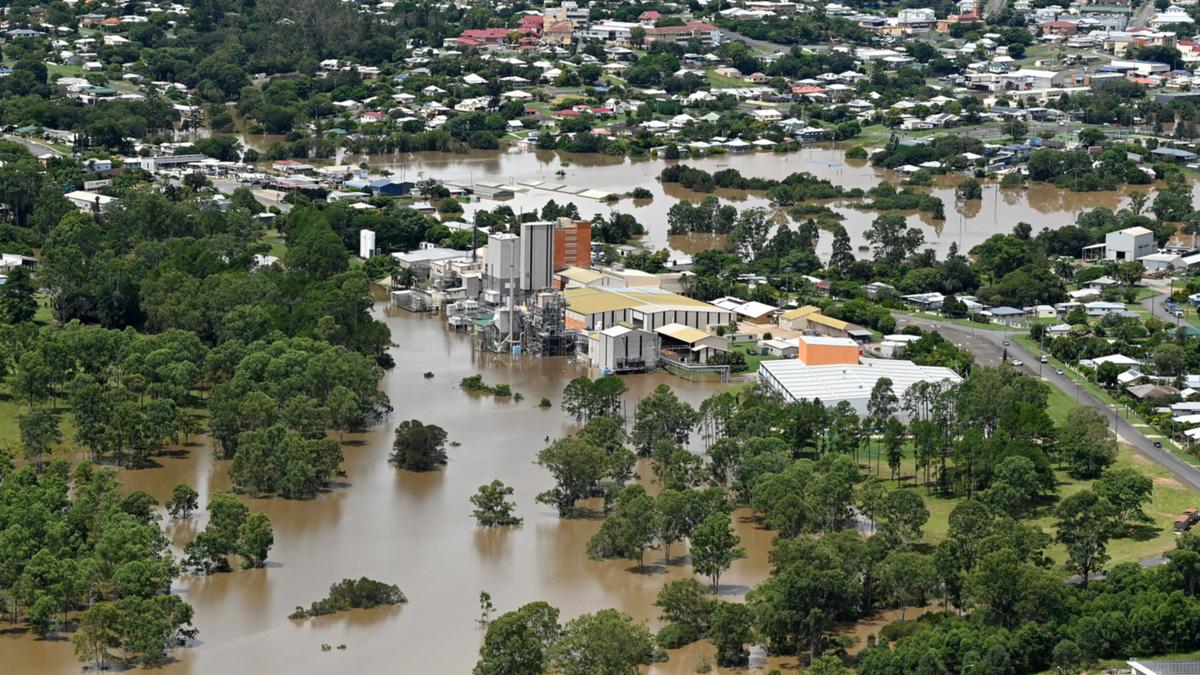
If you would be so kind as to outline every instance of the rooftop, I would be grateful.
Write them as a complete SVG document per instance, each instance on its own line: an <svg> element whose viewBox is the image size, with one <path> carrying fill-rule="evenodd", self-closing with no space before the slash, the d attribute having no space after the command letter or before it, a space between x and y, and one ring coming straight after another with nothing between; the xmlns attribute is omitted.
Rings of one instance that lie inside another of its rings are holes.
<svg viewBox="0 0 1200 675"><path fill-rule="evenodd" d="M761 362L759 369L759 379L778 390L794 401L819 399L827 404L845 400L867 400L877 381L885 377L891 380L894 393L901 399L910 387L919 382L948 380L955 383L961 382L961 377L950 368L916 365L912 361L862 358L858 365L841 365L809 366L798 360L789 359Z"/></svg>
<svg viewBox="0 0 1200 675"><path fill-rule="evenodd" d="M576 288L565 290L564 296L570 309L581 314L591 314L629 309L649 305L655 305L714 311L722 311L707 303L656 288Z"/></svg>
<svg viewBox="0 0 1200 675"><path fill-rule="evenodd" d="M671 323L658 328L654 331L690 345L709 336L709 334L701 330L676 323Z"/></svg>
<svg viewBox="0 0 1200 675"><path fill-rule="evenodd" d="M803 335L798 338L799 341L812 345L831 346L858 348L858 343L848 338Z"/></svg>

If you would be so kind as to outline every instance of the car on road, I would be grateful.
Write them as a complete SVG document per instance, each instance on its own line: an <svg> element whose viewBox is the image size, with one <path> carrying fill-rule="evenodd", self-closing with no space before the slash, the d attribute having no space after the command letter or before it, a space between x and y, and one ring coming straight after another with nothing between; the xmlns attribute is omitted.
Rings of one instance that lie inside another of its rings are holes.
<svg viewBox="0 0 1200 675"><path fill-rule="evenodd" d="M1010 341L1006 339L1007 340L1002 341L1002 346L1006 347L1010 346Z"/></svg>
<svg viewBox="0 0 1200 675"><path fill-rule="evenodd" d="M1039 362L1042 363L1047 363L1048 361L1047 357L1044 355L1040 355L1039 358Z"/></svg>
<svg viewBox="0 0 1200 675"><path fill-rule="evenodd" d="M1060 375L1064 375L1064 373L1062 369L1056 369L1056 374L1062 376Z"/></svg>
<svg viewBox="0 0 1200 675"><path fill-rule="evenodd" d="M1011 363L1012 366L1018 368L1023 366L1023 362L1020 360L1013 360Z"/></svg>

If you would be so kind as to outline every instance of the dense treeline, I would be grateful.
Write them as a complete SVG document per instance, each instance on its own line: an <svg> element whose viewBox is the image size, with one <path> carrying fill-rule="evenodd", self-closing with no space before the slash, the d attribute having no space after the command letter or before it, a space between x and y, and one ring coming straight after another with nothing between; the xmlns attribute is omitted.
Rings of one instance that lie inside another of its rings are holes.
<svg viewBox="0 0 1200 675"><path fill-rule="evenodd" d="M1031 672L1057 666L1075 668L1097 659L1193 649L1196 641L1163 625L1185 625L1200 608L1194 596L1200 537L1183 537L1163 570L1145 571L1131 564L1110 569L1106 580L1093 581L1106 565L1111 539L1144 537L1153 482L1133 469L1113 467L1117 443L1101 413L1077 407L1057 426L1047 414L1048 385L1009 368L971 368L970 357L931 333L909 347L914 359L956 366L968 375L962 383L920 383L898 397L886 377L878 382L862 415L846 402L827 409L819 400L785 404L763 389L716 393L695 410L664 386L638 402L631 433L607 411L617 406L622 392L600 381L575 380L564 393L572 411L588 420L577 435L556 441L538 457L557 482L554 490L538 499L558 504L564 516L576 513L576 499L604 496L605 521L586 546L589 557L631 559L642 569L656 560L646 555L661 548L668 564L673 546L687 543L693 569L719 589L720 577L742 553L729 516L735 505L748 507L758 523L779 533L771 553L771 574L736 611L711 598L692 580L673 582L662 589L657 602L668 625L656 638L663 647L676 647L701 638L714 640L721 665L745 665L745 644L762 641L775 654L807 654L815 659L829 651L834 625L898 607L902 619L858 659L859 670L874 673L915 672L932 658L947 668L985 658L1008 662L1014 672ZM955 500L947 534L931 547L923 532L931 516L917 485ZM629 445L648 457L662 490L653 497L613 464L631 466ZM905 622L904 609L938 602L958 610ZM1085 486L1061 499L1057 494L1060 471ZM695 429L708 449L703 457L683 449ZM1047 553L1052 542L1065 546L1064 566L1057 569ZM916 486L899 486L901 471L911 471ZM1078 586L1064 584L1061 570L1078 576ZM1048 515L1054 524L1050 533L1035 521ZM1126 626L1131 611L1145 622ZM493 658L485 644L481 666Z"/></svg>
<svg viewBox="0 0 1200 675"><path fill-rule="evenodd" d="M806 172L794 172L782 180L742 176L737 169L725 169L712 173L683 164L676 164L664 168L658 179L664 183L677 183L686 188L699 192L711 192L718 188L742 190L765 190L773 202L785 206L810 200L831 199L847 196L860 196L862 191L846 191L824 179L820 179Z"/></svg>
<svg viewBox="0 0 1200 675"><path fill-rule="evenodd" d="M25 625L42 637L55 637L73 629L76 652L82 661L102 666L113 663L152 667L164 663L169 649L185 642L197 633L191 626L192 608L179 596L168 593L172 582L179 575L179 566L168 549L168 541L156 521L154 500L141 491L123 496L114 469L97 467L86 461L72 469L66 461L55 459L39 474L31 465L15 470L10 455L0 451L0 579L0 609L11 622Z"/></svg>

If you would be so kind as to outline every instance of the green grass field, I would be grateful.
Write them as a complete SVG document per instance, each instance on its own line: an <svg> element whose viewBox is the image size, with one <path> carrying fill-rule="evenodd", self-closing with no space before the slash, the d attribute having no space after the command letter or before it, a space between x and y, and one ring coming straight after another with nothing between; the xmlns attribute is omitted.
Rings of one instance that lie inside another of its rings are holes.
<svg viewBox="0 0 1200 675"><path fill-rule="evenodd" d="M710 70L706 72L709 86L713 88L736 88L749 86L749 83L743 80L722 75Z"/></svg>
<svg viewBox="0 0 1200 675"><path fill-rule="evenodd" d="M757 342L751 343L742 343L731 345L731 349L736 352L743 354L745 357L747 365L746 373L753 373L757 371L760 363L767 360L774 360L779 357L774 356L753 354L749 353L751 349L757 348Z"/></svg>
<svg viewBox="0 0 1200 675"><path fill-rule="evenodd" d="M1158 554L1173 547L1175 536L1172 529L1173 519L1186 508L1200 506L1200 495L1177 482L1167 470L1134 453L1129 447L1121 444L1115 467L1133 467L1154 481L1154 490L1151 502L1143 509L1154 520L1151 524L1133 529L1131 536L1113 539L1109 545L1110 564L1138 561ZM891 480L890 470L883 460L876 475L873 460L868 473L885 480L888 489L910 489L919 491L930 513L930 518L924 528L923 544L933 548L947 536L949 515L962 498L948 498L928 493L925 487L914 484L915 463L909 447L900 467L900 482ZM1053 509L1059 500L1088 487L1091 481L1073 479L1060 470L1056 475L1059 493L1038 506L1034 516L1027 521L1053 535ZM1059 423L1075 403L1061 392L1051 396L1050 415ZM1061 567L1067 557L1062 545L1054 544L1046 552ZM1060 567L1063 576L1067 576L1066 570Z"/></svg>
<svg viewBox="0 0 1200 675"><path fill-rule="evenodd" d="M264 233L263 241L270 246L269 254L284 260L287 249L282 234L276 230L270 229Z"/></svg>

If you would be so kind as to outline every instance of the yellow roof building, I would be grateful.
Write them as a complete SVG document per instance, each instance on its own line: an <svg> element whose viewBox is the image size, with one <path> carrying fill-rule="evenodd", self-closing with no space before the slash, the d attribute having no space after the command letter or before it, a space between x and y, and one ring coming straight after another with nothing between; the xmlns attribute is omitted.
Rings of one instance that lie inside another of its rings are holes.
<svg viewBox="0 0 1200 675"><path fill-rule="evenodd" d="M821 312L817 306L807 305L798 308L786 311L781 314L781 319L790 321L806 317Z"/></svg>

